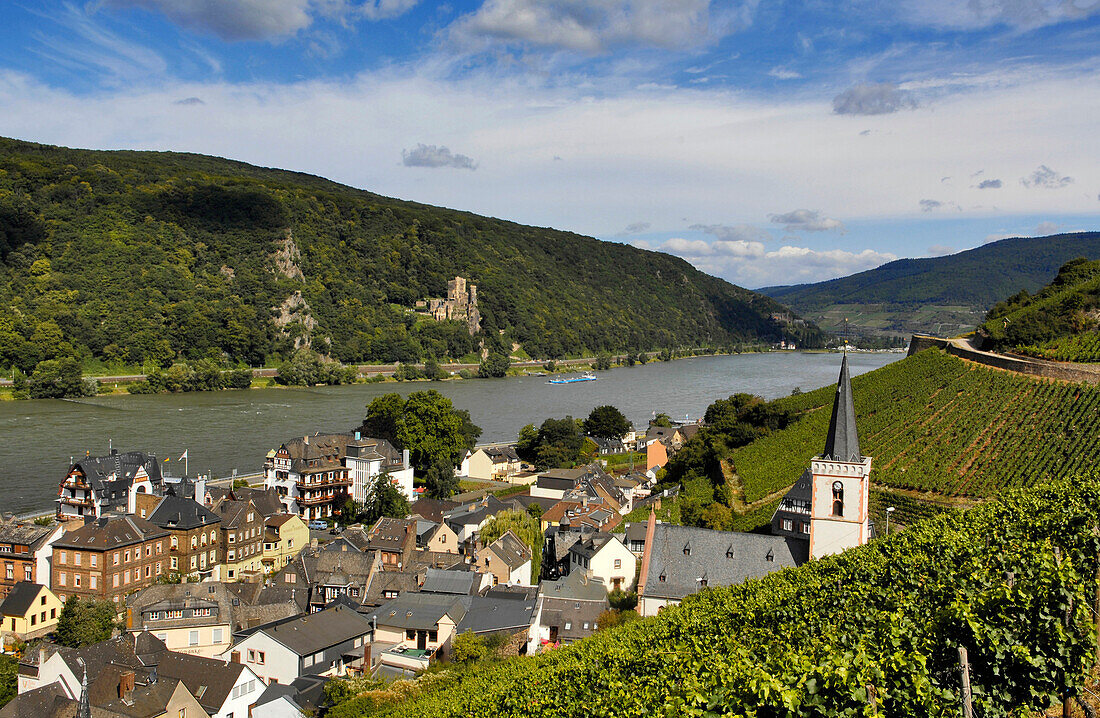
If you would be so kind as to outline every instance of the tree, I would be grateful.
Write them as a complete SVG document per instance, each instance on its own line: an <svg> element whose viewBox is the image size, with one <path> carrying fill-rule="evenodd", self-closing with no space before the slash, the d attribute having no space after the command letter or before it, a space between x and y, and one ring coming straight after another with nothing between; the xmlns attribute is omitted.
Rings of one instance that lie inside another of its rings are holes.
<svg viewBox="0 0 1100 718"><path fill-rule="evenodd" d="M66 601L59 617L56 632L57 643L72 648L81 648L111 638L115 625L116 614L114 605L107 601L99 601L72 596Z"/></svg>
<svg viewBox="0 0 1100 718"><path fill-rule="evenodd" d="M410 394L404 404L396 428L397 445L410 451L413 465L423 471L447 459L453 467L457 466L467 450L471 449L476 436L480 434L480 429L470 422L468 413L464 415L455 410L451 401L434 389Z"/></svg>
<svg viewBox="0 0 1100 718"><path fill-rule="evenodd" d="M527 424L520 429L516 444L516 452L524 461L534 461L537 448L538 436L538 431L533 424Z"/></svg>
<svg viewBox="0 0 1100 718"><path fill-rule="evenodd" d="M18 660L12 656L4 655L0 655L0 707L6 705L17 693Z"/></svg>
<svg viewBox="0 0 1100 718"><path fill-rule="evenodd" d="M635 610L623 610L609 609L602 612L597 619L597 630L602 631L637 620L641 617Z"/></svg>
<svg viewBox="0 0 1100 718"><path fill-rule="evenodd" d="M597 370L607 370L611 368L612 360L610 354L602 353L597 356L593 366Z"/></svg>
<svg viewBox="0 0 1100 718"><path fill-rule="evenodd" d="M580 458L584 439L578 428L577 423L571 416L563 419L547 418L539 428L536 440L534 461L537 468L541 469L567 467L573 466Z"/></svg>
<svg viewBox="0 0 1100 718"><path fill-rule="evenodd" d="M483 638L474 634L470 629L456 636L452 644L452 659L458 663L470 663L484 658L488 652L488 648Z"/></svg>
<svg viewBox="0 0 1100 718"><path fill-rule="evenodd" d="M425 363L421 375L426 379L433 381L440 381L446 378L447 374L443 371L438 362L435 358L429 358Z"/></svg>
<svg viewBox="0 0 1100 718"><path fill-rule="evenodd" d="M27 390L31 398L59 398L78 397L94 395L94 390L90 390L84 381L81 366L76 360L70 357L64 357L59 359L50 359L39 362L27 382Z"/></svg>
<svg viewBox="0 0 1100 718"><path fill-rule="evenodd" d="M536 519L540 519L544 512L542 506L537 503L531 503L526 509L529 514Z"/></svg>
<svg viewBox="0 0 1100 718"><path fill-rule="evenodd" d="M539 520L525 511L507 510L499 513L487 522L479 533L479 537L485 545L489 545L505 533L510 530L532 550L531 577L540 576L541 559L543 543L543 536Z"/></svg>
<svg viewBox="0 0 1100 718"><path fill-rule="evenodd" d="M672 427L671 417L666 413L662 412L658 412L650 422L650 426L655 426L667 428Z"/></svg>
<svg viewBox="0 0 1100 718"><path fill-rule="evenodd" d="M381 517L404 518L409 514L409 504L407 499L401 492L390 480L387 474L379 474L373 482L364 507L364 512L361 519L364 523L372 525Z"/></svg>
<svg viewBox="0 0 1100 718"><path fill-rule="evenodd" d="M363 435L388 441L393 444L398 445L398 426L406 403L399 393L389 393L372 400L367 407L367 413L360 430Z"/></svg>
<svg viewBox="0 0 1100 718"><path fill-rule="evenodd" d="M449 460L441 458L424 472L425 483L425 492L428 498L439 499L448 499L459 490L459 481L455 473L455 467Z"/></svg>
<svg viewBox="0 0 1100 718"><path fill-rule="evenodd" d="M479 364L478 375L479 378L500 378L506 376L507 372L511 365L510 359L506 355L499 353L491 353Z"/></svg>
<svg viewBox="0 0 1100 718"><path fill-rule="evenodd" d="M609 405L603 405L594 408L584 422L584 429L587 434L601 438L621 438L630 430L631 424L626 418L616 407Z"/></svg>

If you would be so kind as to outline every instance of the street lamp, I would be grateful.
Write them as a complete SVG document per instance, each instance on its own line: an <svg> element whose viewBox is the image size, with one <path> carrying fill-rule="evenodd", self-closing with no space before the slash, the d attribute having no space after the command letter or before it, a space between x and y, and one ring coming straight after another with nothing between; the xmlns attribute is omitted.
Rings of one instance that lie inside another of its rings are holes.
<svg viewBox="0 0 1100 718"><path fill-rule="evenodd" d="M889 531L890 514L896 510L896 507L889 507L885 509L886 513L886 522L885 535L888 535Z"/></svg>

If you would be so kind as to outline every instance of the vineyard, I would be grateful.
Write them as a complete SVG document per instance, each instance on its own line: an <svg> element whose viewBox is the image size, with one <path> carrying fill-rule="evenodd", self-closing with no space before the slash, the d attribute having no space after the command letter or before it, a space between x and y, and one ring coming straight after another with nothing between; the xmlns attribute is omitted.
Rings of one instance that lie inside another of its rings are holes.
<svg viewBox="0 0 1100 718"><path fill-rule="evenodd" d="M332 708L330 718L366 716L624 716L957 716L962 713L958 648L968 649L975 713L984 717L1020 715L1077 694L1093 662L1095 632L1090 610L1097 593L1099 481L1091 478L1051 484L923 521L889 538L735 587L706 589L652 618L604 631L574 646L469 670L447 669L362 694Z"/></svg>
<svg viewBox="0 0 1100 718"><path fill-rule="evenodd" d="M1073 335L1049 341L1038 346L1028 345L1014 348L1017 352L1030 356L1058 361L1086 363L1100 363L1100 332L1090 331L1085 333Z"/></svg>
<svg viewBox="0 0 1100 718"><path fill-rule="evenodd" d="M932 348L852 380L862 453L873 457L872 482L881 486L932 492L945 496L982 498L995 496L1009 488L1024 487L1090 468L1100 462L1100 388L1048 381L976 366ZM779 400L778 404L803 413L801 420L733 452L731 459L744 484L746 501L754 501L791 485L823 447L834 390L833 386Z"/></svg>

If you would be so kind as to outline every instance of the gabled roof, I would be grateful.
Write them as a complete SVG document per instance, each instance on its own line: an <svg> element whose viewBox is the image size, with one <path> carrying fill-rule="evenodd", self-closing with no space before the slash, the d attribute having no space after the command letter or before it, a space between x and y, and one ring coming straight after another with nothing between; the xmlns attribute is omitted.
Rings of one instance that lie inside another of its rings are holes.
<svg viewBox="0 0 1100 718"><path fill-rule="evenodd" d="M656 524L652 544L647 544L645 558L649 565L643 568L646 581L640 596L678 600L707 586L724 586L740 584L746 580L760 577L783 568L801 565L808 559L808 543L803 540L769 535L716 531L696 527Z"/></svg>
<svg viewBox="0 0 1100 718"><path fill-rule="evenodd" d="M220 523L221 519L211 511L194 500L177 496L173 494L168 494L162 498L148 518L149 522L161 528L179 530L189 530L207 525Z"/></svg>
<svg viewBox="0 0 1100 718"><path fill-rule="evenodd" d="M520 462L520 458L512 446L497 446L493 447L488 447L483 450L493 463L513 463Z"/></svg>
<svg viewBox="0 0 1100 718"><path fill-rule="evenodd" d="M575 571L556 581L544 581L540 583L539 590L540 597L577 601L607 603L607 589L599 582L590 578L582 571Z"/></svg>
<svg viewBox="0 0 1100 718"><path fill-rule="evenodd" d="M0 606L0 615L21 617L25 616L41 592L48 589L44 586L33 582L25 581L18 581Z"/></svg>
<svg viewBox="0 0 1100 718"><path fill-rule="evenodd" d="M498 513L506 509L507 505L495 496L488 495L473 502L459 506L444 513L444 521L457 533L466 525L479 525Z"/></svg>
<svg viewBox="0 0 1100 718"><path fill-rule="evenodd" d="M570 553L575 553L585 558L591 559L603 549L610 542L622 543L617 536L608 533L601 532L590 535L574 543L569 550Z"/></svg>
<svg viewBox="0 0 1100 718"><path fill-rule="evenodd" d="M374 618L378 625L405 629L432 630L444 616L448 616L457 624L461 622L467 610L461 597L445 594L408 593L386 602L365 616L367 620Z"/></svg>
<svg viewBox="0 0 1100 718"><path fill-rule="evenodd" d="M234 596L225 583L215 582L201 583L155 584L126 597L126 604L130 610L131 630L172 628L226 624L231 625L231 630L237 627L236 607L232 605ZM179 610L184 611L184 615L177 619L162 619L145 624L145 614L151 611L162 611ZM211 608L211 616L189 616L185 609Z"/></svg>
<svg viewBox="0 0 1100 718"><path fill-rule="evenodd" d="M169 535L167 531L137 516L126 515L124 516L106 516L90 521L81 527L66 533L54 544L54 548L70 548L98 550L109 550L115 548L122 547Z"/></svg>
<svg viewBox="0 0 1100 718"><path fill-rule="evenodd" d="M56 528L39 526L29 522L25 523L13 518L9 520L0 519L0 543L5 543L29 546L31 552L35 552Z"/></svg>
<svg viewBox="0 0 1100 718"><path fill-rule="evenodd" d="M486 548L491 551L507 565L510 570L514 570L533 558L531 549L510 530L509 530Z"/></svg>
<svg viewBox="0 0 1100 718"><path fill-rule="evenodd" d="M471 571L465 570L446 570L429 568L420 590L424 593L431 593L461 595L470 595L475 591L478 583L478 575Z"/></svg>
<svg viewBox="0 0 1100 718"><path fill-rule="evenodd" d="M368 548L389 551L404 551L410 540L410 536L415 542L416 524L415 520L398 519L387 517L380 517L367 533L368 543Z"/></svg>
<svg viewBox="0 0 1100 718"><path fill-rule="evenodd" d="M446 512L459 506L457 502L427 498L420 498L411 504L409 508L410 516L419 516L425 519L439 523L443 521L443 514Z"/></svg>
<svg viewBox="0 0 1100 718"><path fill-rule="evenodd" d="M529 628L538 600L523 595L507 596L498 594L491 596L471 596L467 610L455 632L460 634L468 630L476 634L523 630Z"/></svg>
<svg viewBox="0 0 1100 718"><path fill-rule="evenodd" d="M822 454L823 458L846 462L862 462L862 457L860 451L855 412L846 352L843 357L825 447Z"/></svg>
<svg viewBox="0 0 1100 718"><path fill-rule="evenodd" d="M227 699L244 668L243 664L222 661L210 658L168 651L161 658L157 667L159 676L180 680L207 712L213 715L219 711Z"/></svg>
<svg viewBox="0 0 1100 718"><path fill-rule="evenodd" d="M331 608L287 621L256 628L285 646L298 655L303 656L311 654L366 634L370 629L370 622L360 614L343 606L338 605Z"/></svg>
<svg viewBox="0 0 1100 718"><path fill-rule="evenodd" d="M109 455L96 457L86 457L73 464L69 473L76 471L83 474L89 485L95 489L97 494L105 494L99 498L111 498L110 493L129 488L139 470L144 469L152 485L159 485L162 480L160 465L156 458L137 451L121 453L114 451Z"/></svg>
<svg viewBox="0 0 1100 718"><path fill-rule="evenodd" d="M213 505L212 511L221 518L221 529L233 529L242 527L247 521L247 514L250 509L257 514L261 513L255 507L250 500L234 500L230 498L222 498Z"/></svg>

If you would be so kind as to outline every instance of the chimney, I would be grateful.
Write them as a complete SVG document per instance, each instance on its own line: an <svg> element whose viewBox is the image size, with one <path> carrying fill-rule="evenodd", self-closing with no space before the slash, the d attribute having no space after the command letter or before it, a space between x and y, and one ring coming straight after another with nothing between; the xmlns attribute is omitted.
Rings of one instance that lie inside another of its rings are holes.
<svg viewBox="0 0 1100 718"><path fill-rule="evenodd" d="M135 671L129 670L121 673L118 686L118 697L126 702L131 702L135 684Z"/></svg>
<svg viewBox="0 0 1100 718"><path fill-rule="evenodd" d="M648 576L649 565L652 551L656 524L657 524L655 512L652 508L647 523L645 538L645 543L641 565L641 573L638 580L637 587L637 595L642 595Z"/></svg>
<svg viewBox="0 0 1100 718"><path fill-rule="evenodd" d="M410 464L410 452L407 448L402 451L402 456L403 468L408 468Z"/></svg>
<svg viewBox="0 0 1100 718"><path fill-rule="evenodd" d="M46 662L47 658L47 652L45 647L40 647L38 653L38 664L40 668Z"/></svg>
<svg viewBox="0 0 1100 718"><path fill-rule="evenodd" d="M309 436L305 434L303 438L304 444L308 445L309 443Z"/></svg>
<svg viewBox="0 0 1100 718"><path fill-rule="evenodd" d="M587 494L583 496L582 497L582 509L587 510L588 502L588 498Z"/></svg>
<svg viewBox="0 0 1100 718"><path fill-rule="evenodd" d="M372 645L371 641L364 641L363 648L363 667L364 675L369 677L372 672Z"/></svg>
<svg viewBox="0 0 1100 718"><path fill-rule="evenodd" d="M205 505L206 487L206 477L200 474L195 480L194 485L194 500L201 505Z"/></svg>

